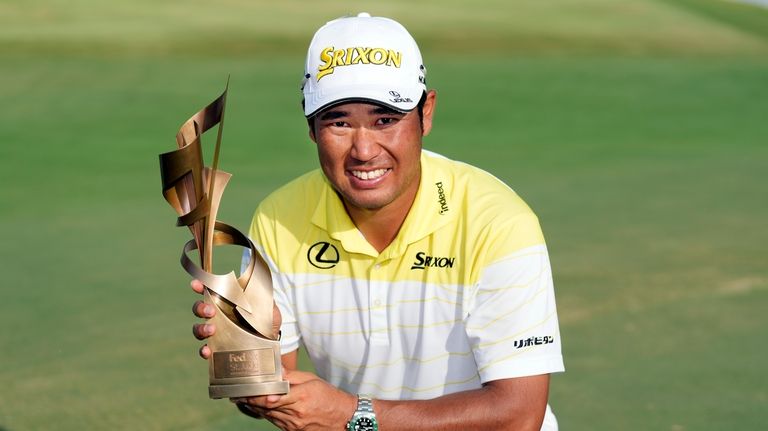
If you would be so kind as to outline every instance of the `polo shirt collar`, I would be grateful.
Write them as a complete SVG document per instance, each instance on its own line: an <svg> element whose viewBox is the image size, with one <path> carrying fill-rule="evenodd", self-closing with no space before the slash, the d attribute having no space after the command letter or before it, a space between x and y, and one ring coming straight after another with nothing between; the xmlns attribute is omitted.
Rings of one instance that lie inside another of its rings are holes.
<svg viewBox="0 0 768 431"><path fill-rule="evenodd" d="M324 185L311 220L313 224L328 232L330 237L339 241L347 252L364 254L384 260L401 256L409 245L424 238L455 219L457 212L449 210L456 207L451 191L453 191L453 179L449 172L440 164L435 162L434 158L442 156L433 155L429 156L423 150L421 156L421 173L420 184L413 204L398 234L390 245L380 253L368 242L354 224L345 209L341 199L323 174Z"/></svg>

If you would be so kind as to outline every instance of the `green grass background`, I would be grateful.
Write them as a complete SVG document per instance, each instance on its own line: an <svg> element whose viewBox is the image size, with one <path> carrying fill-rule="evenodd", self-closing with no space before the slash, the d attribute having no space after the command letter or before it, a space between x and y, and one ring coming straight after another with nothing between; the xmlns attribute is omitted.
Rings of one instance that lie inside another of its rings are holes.
<svg viewBox="0 0 768 431"><path fill-rule="evenodd" d="M220 218L245 230L256 203L272 189L317 164L299 107L298 88L306 45L315 29L333 17L363 10L399 19L421 44L429 70L428 83L440 92L436 124L426 148L484 167L513 186L540 215L553 261L567 372L553 377L550 401L564 430L711 430L768 428L768 387L765 376L768 273L768 10L721 0L593 0L322 2L296 1L170 1L6 0L0 4L0 255L2 274L0 305L0 431L85 429L206 430L271 429L237 413L228 402L207 399L207 364L196 357L198 342L190 335L192 293L177 258L189 232L174 227L175 215L161 197L157 154L174 149L178 125L221 92L228 74L232 77L221 165L235 175L225 194Z"/></svg>

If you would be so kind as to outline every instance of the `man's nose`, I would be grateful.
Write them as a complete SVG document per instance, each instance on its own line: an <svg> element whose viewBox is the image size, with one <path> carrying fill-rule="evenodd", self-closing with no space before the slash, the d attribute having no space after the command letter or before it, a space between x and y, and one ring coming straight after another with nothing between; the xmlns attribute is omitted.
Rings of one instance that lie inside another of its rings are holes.
<svg viewBox="0 0 768 431"><path fill-rule="evenodd" d="M355 130L353 137L352 147L350 155L354 158L360 161L365 162L372 160L380 153L381 148L377 140L376 133L368 128L360 127Z"/></svg>

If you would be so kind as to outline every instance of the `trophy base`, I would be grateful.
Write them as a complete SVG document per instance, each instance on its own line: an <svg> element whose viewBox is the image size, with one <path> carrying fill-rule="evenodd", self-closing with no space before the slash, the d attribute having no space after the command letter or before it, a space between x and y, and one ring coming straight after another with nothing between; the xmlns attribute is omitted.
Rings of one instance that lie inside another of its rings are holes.
<svg viewBox="0 0 768 431"><path fill-rule="evenodd" d="M204 295L206 303L218 307L217 312L208 322L216 326L216 333L207 340L212 353L209 359L209 397L214 399L247 397L274 394L286 394L289 390L289 383L283 379L279 341L263 338L247 331L227 315L233 312L226 309L227 303L219 298L207 288Z"/></svg>
<svg viewBox="0 0 768 431"><path fill-rule="evenodd" d="M279 381L277 382L247 383L243 384L235 384L213 385L209 385L209 397L213 399L228 398L235 398L275 394L284 394L289 392L289 383L286 381Z"/></svg>

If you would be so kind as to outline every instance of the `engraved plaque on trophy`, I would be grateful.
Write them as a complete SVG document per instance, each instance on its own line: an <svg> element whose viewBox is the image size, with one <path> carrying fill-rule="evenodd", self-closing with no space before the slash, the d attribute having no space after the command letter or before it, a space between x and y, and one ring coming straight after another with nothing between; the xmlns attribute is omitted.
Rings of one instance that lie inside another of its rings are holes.
<svg viewBox="0 0 768 431"><path fill-rule="evenodd" d="M194 238L184 245L180 263L189 274L203 282L205 302L216 307L216 315L208 321L216 326L216 333L207 340L212 353L209 359L209 397L214 398L227 398L288 393L289 383L283 380L280 358L279 335L273 332L273 295L270 271L250 239L235 228L215 220L224 189L232 175L217 169L228 85L222 95L194 115L182 125L176 136L177 150L160 155L161 177L164 197L178 214L177 226L188 226ZM251 260L238 278L233 271L223 275L212 274L212 249L218 245L236 245L250 250ZM211 167L204 167L201 136L215 125L219 126ZM188 255L197 249L201 266L197 265Z"/></svg>

